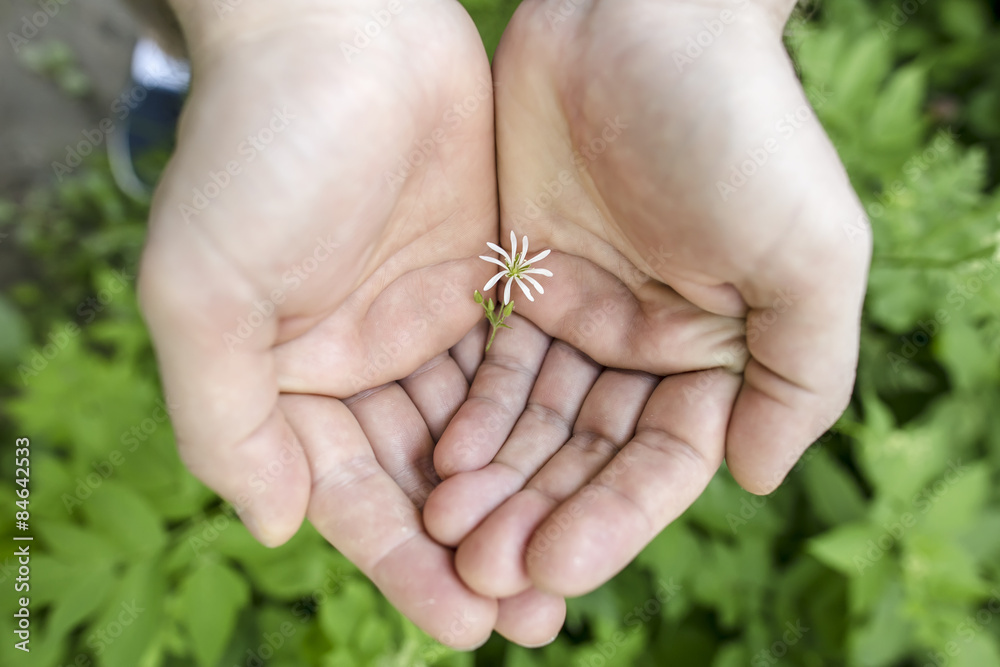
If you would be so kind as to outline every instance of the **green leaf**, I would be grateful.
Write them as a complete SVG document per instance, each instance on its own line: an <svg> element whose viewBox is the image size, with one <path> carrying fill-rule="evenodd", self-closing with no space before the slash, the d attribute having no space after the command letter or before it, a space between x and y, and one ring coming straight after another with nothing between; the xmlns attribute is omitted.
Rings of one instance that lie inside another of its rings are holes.
<svg viewBox="0 0 1000 667"><path fill-rule="evenodd" d="M900 586L892 586L879 601L868 622L852 631L849 642L852 659L851 664L876 667L892 665L907 652L913 632L913 626L902 609L904 597Z"/></svg>
<svg viewBox="0 0 1000 667"><path fill-rule="evenodd" d="M81 565L71 570L72 578L68 581L53 605L53 610L48 618L47 631L58 638L65 635L83 620L89 617L100 608L109 595L116 580L112 567L107 563L94 563L87 565Z"/></svg>
<svg viewBox="0 0 1000 667"><path fill-rule="evenodd" d="M669 581L673 579L682 579L699 569L702 561L701 545L694 533L683 521L678 520L667 526L636 558L636 562L650 569L654 576Z"/></svg>
<svg viewBox="0 0 1000 667"><path fill-rule="evenodd" d="M0 365L5 365L14 361L29 341L29 330L27 322L24 317L17 309L4 295L0 295Z"/></svg>
<svg viewBox="0 0 1000 667"><path fill-rule="evenodd" d="M945 326L938 337L938 357L948 370L956 386L961 389L972 390L985 386L994 386L1000 382L1000 353L985 332L974 327L966 318L956 317Z"/></svg>
<svg viewBox="0 0 1000 667"><path fill-rule="evenodd" d="M70 523L49 520L33 523L33 525L49 551L59 559L66 563L74 563L117 562L122 558L110 541L98 534Z"/></svg>
<svg viewBox="0 0 1000 667"><path fill-rule="evenodd" d="M811 540L808 544L808 551L823 563L847 576L854 577L860 576L864 569L862 565L865 560L872 560L865 555L870 548L869 542L880 536L878 530L866 522L857 522L840 526Z"/></svg>
<svg viewBox="0 0 1000 667"><path fill-rule="evenodd" d="M921 134L923 124L920 119L926 88L926 74L924 68L912 65L898 70L893 74L884 90L878 97L869 125L873 142L881 145L890 144L894 146L907 147Z"/></svg>
<svg viewBox="0 0 1000 667"><path fill-rule="evenodd" d="M119 667L123 665L138 665L155 642L163 624L163 606L166 584L166 576L158 559L147 559L132 563L109 598L101 615L92 622L85 637L85 643L97 659L98 665L110 667Z"/></svg>
<svg viewBox="0 0 1000 667"><path fill-rule="evenodd" d="M836 73L832 81L833 95L844 99L843 105L861 108L867 105L868 101L875 98L878 88L890 69L890 53L887 43L878 32L873 31L859 37L855 36L842 56Z"/></svg>
<svg viewBox="0 0 1000 667"><path fill-rule="evenodd" d="M921 419L910 422L904 429L886 429L878 399L867 395L864 400L865 409L872 418L859 438L856 451L861 470L881 498L894 499L910 510L918 493L947 468L949 460L955 456L959 444L964 444L951 419L947 403L942 402L927 409ZM951 442L951 447L943 447L940 442Z"/></svg>
<svg viewBox="0 0 1000 667"><path fill-rule="evenodd" d="M984 632L979 624L974 621L965 620L960 627L959 632L954 641L954 649L958 651L953 657L953 662L949 663L952 667L982 667L986 665L1000 665L1000 648L995 640L988 635L988 631ZM946 645L938 649L944 649L944 656L953 656L948 650L953 648L953 646Z"/></svg>
<svg viewBox="0 0 1000 667"><path fill-rule="evenodd" d="M327 597L319 608L318 617L320 628L335 647L340 648L354 647L355 643L355 633L361 619L374 613L377 593L368 581L352 580L346 583L339 595Z"/></svg>
<svg viewBox="0 0 1000 667"><path fill-rule="evenodd" d="M82 510L91 525L111 541L116 544L122 554L131 557L160 551L166 543L166 533L158 516L143 497L127 487L112 480L107 480L94 492L93 496L84 502Z"/></svg>
<svg viewBox="0 0 1000 667"><path fill-rule="evenodd" d="M208 561L184 579L180 587L178 597L179 620L190 635L193 654L201 667L214 667L226 646L233 631L239 611L248 603L250 590L246 581L229 566L219 562Z"/></svg>
<svg viewBox="0 0 1000 667"><path fill-rule="evenodd" d="M988 591L988 585L977 575L975 563L969 555L956 545L933 536L915 535L906 543L906 556L904 560L904 572L912 588L924 591L930 598L938 601L953 600L961 602L970 602L985 596Z"/></svg>
<svg viewBox="0 0 1000 667"><path fill-rule="evenodd" d="M992 470L984 463L963 463L959 458L950 462L948 469L940 478L927 485L918 497L915 505L921 531L930 533L949 540L971 526L980 516L992 488L991 478Z"/></svg>
<svg viewBox="0 0 1000 667"><path fill-rule="evenodd" d="M816 449L814 453L802 467L805 491L810 500L812 509L820 519L831 525L843 524L860 520L866 514L866 505L860 488L854 477L824 449Z"/></svg>

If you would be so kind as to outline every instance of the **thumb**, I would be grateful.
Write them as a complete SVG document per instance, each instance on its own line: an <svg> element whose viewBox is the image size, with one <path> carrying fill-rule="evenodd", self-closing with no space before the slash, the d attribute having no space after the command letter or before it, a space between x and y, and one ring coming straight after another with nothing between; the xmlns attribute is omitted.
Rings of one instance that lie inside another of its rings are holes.
<svg viewBox="0 0 1000 667"><path fill-rule="evenodd" d="M180 457L193 474L234 506L251 533L266 546L277 546L293 536L305 516L311 484L309 466L300 443L277 405L278 387L272 352L278 322L254 305L264 302L258 291L236 271L204 237L196 233L180 234L177 227L152 234L141 264L138 289L141 307L150 330L175 431Z"/></svg>

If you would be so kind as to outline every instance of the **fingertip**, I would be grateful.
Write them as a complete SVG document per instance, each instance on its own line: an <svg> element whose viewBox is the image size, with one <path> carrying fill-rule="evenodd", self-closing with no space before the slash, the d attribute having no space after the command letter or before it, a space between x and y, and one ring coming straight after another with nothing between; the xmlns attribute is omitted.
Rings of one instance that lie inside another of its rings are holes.
<svg viewBox="0 0 1000 667"><path fill-rule="evenodd" d="M465 533L461 528L463 509L452 502L452 494L450 490L449 479L442 482L428 496L423 508L423 517L424 525L429 535L436 541L444 546L451 547L457 547Z"/></svg>
<svg viewBox="0 0 1000 667"><path fill-rule="evenodd" d="M239 515L247 529L255 539L263 545L270 548L280 547L295 535L304 521L308 505L309 495L308 470L304 482L293 480L277 483L273 491L255 499L253 505L242 510Z"/></svg>
<svg viewBox="0 0 1000 667"><path fill-rule="evenodd" d="M275 410L256 431L240 443L232 446L215 448L187 443L180 449L184 463L194 475L230 504L253 537L266 547L276 547L288 541L300 528L308 508L312 477L307 457L298 439L279 410Z"/></svg>
<svg viewBox="0 0 1000 667"><path fill-rule="evenodd" d="M748 492L760 496L766 496L772 493L782 484L791 468L772 470L764 475L755 467L744 466L738 458L728 465L730 472L739 485Z"/></svg>
<svg viewBox="0 0 1000 667"><path fill-rule="evenodd" d="M553 642L557 637L565 621L566 613L566 602L561 596L549 594L532 588L517 595L499 601L497 622L495 629L498 633L510 641L529 649L540 648Z"/></svg>
<svg viewBox="0 0 1000 667"><path fill-rule="evenodd" d="M456 546L500 505L523 486L524 479L515 473L511 468L490 464L485 468L452 476L440 484L431 492L424 507L424 524L429 534L438 542L447 546Z"/></svg>

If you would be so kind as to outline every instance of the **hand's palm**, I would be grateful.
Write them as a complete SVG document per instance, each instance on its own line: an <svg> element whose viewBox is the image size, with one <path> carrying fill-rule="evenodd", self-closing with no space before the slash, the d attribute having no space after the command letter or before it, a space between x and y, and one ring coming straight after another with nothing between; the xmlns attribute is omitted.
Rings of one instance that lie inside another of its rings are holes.
<svg viewBox="0 0 1000 667"><path fill-rule="evenodd" d="M780 44L780 18L766 16L749 6L699 59L678 69L675 57L720 9L698 11L693 3L594 2L554 25L549 3L524 4L508 29L496 58L498 160L503 238L509 228L529 236L533 247L555 250L544 266L555 273L536 303L518 301L517 311L551 337L568 342L603 365L671 376L642 393L638 379L614 378L594 383L601 366L554 359L543 336L537 358L528 362L526 387L478 379L471 392L486 408L464 407L436 452L437 469L445 475L475 470L496 456L503 465L447 481L431 498L427 516L433 534L454 544L469 536L459 549L459 570L477 591L509 594L530 582L568 595L584 592L606 579L700 492L725 453L736 477L752 491L771 490L809 442L834 420L849 394L857 345L857 320L868 250L865 242L852 246L843 226L854 225L860 210L826 137L814 120L803 122L804 98ZM603 416L589 392L636 384L633 410L623 406ZM582 456L555 450L595 434L614 445L586 466ZM720 188L752 150L773 144L747 183L737 178L732 191ZM514 425L517 403L566 423L555 435L539 436L529 413ZM508 390L510 406L478 446L471 446L478 423L491 421L500 386ZM625 459L623 471L602 481L598 472L625 443L641 459ZM573 373L583 378L580 395L544 379ZM471 486L496 492L486 501L462 503ZM776 125L788 114L800 114L792 138ZM703 369L745 370L744 380ZM489 357L479 374L504 372L492 369ZM527 489L502 506L500 502L523 486Z"/></svg>
<svg viewBox="0 0 1000 667"><path fill-rule="evenodd" d="M259 538L276 545L296 530L306 510L317 528L380 585L399 608L444 642L466 646L482 640L497 621L496 601L471 594L455 577L449 552L427 538L417 510L437 479L430 462L433 443L468 392L467 378L479 360L475 350L456 361L447 351L468 333L481 315L467 293L489 273L475 256L497 227L493 152L492 89L487 60L474 28L456 3L442 2L422 11L399 14L388 34L348 60L335 43L351 43L354 28L372 17L337 15L251 37L243 47L203 58L180 130L179 147L157 194L143 270L142 294L173 412L181 454L193 472L240 509ZM518 609L552 610L561 621L562 601L529 594L502 607L498 628L519 635ZM268 54L256 69L246 64ZM447 41L431 38L444 30Z"/></svg>

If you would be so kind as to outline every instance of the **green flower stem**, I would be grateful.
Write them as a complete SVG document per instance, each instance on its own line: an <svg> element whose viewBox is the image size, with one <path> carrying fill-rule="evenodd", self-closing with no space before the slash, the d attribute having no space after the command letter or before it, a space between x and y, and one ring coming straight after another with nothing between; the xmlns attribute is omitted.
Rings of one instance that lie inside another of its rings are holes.
<svg viewBox="0 0 1000 667"><path fill-rule="evenodd" d="M477 289L474 293L474 300L478 303L483 306L486 317L491 326L491 334L484 350L489 351L497 332L501 327L510 329L511 327L505 323L505 319L512 313L514 306L512 302L497 310L491 297L487 301Z"/></svg>

